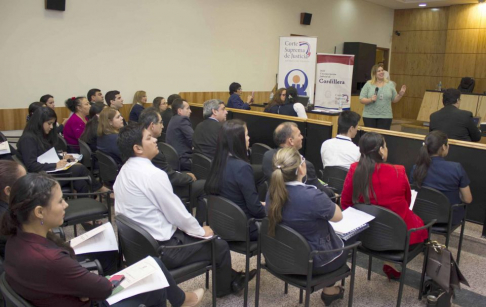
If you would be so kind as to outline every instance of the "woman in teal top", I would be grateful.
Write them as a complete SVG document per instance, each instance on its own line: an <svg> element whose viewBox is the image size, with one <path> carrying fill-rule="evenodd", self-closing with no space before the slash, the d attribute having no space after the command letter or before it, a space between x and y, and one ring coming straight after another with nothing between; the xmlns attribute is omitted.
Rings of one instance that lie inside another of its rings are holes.
<svg viewBox="0 0 486 307"><path fill-rule="evenodd" d="M395 84L384 77L385 75L383 67L380 65L374 65L371 71L372 79L367 82L361 91L360 98L360 102L365 105L363 113L363 119L365 127L384 129L388 130L390 129L393 117L391 103L397 103L404 96L406 89L406 85L402 85L400 92L398 94L395 88Z"/></svg>

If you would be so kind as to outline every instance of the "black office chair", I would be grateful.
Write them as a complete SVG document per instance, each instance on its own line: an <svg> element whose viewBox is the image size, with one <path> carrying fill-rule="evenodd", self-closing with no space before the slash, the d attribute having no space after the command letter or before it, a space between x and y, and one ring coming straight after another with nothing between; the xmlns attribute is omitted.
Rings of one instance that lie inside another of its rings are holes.
<svg viewBox="0 0 486 307"><path fill-rule="evenodd" d="M67 143L63 137L61 135L57 134L57 142L54 147L55 147L56 151L68 152L68 147Z"/></svg>
<svg viewBox="0 0 486 307"><path fill-rule="evenodd" d="M256 143L252 145L251 150L251 154L250 161L251 159L251 164L261 165L263 161L263 157L266 151L271 150L272 148L265 144L261 143Z"/></svg>
<svg viewBox="0 0 486 307"><path fill-rule="evenodd" d="M361 242L358 242L340 249L325 251L312 251L306 239L290 227L282 225L277 225L275 231L275 237L268 236L269 223L268 218L263 219L260 231L260 241L257 265L257 280L255 306L258 307L259 301L259 292L260 274L261 268L266 269L271 274L285 282L285 295L288 291L288 283L300 289L299 303L302 303L304 289L306 291L305 306L308 307L310 303L310 294L331 284L340 280L344 283L344 279L349 276L351 277L349 292L349 297L348 306L352 306L353 298L355 270L356 266L356 251ZM340 268L335 271L326 274L318 275L312 275L314 257L317 255L331 252L340 251L347 252L352 249L352 261L351 270L346 263ZM261 264L261 253L265 258L265 263Z"/></svg>
<svg viewBox="0 0 486 307"><path fill-rule="evenodd" d="M99 167L99 172L102 183L107 187L112 188L114 182L119 172L117 163L115 161L111 156L98 150L95 154L98 161Z"/></svg>
<svg viewBox="0 0 486 307"><path fill-rule="evenodd" d="M91 149L88 144L83 141L79 139L80 152L83 156L82 163L86 168L90 170L92 174L96 177L99 176L99 169L95 169L95 160L96 158L94 154L92 153Z"/></svg>
<svg viewBox="0 0 486 307"><path fill-rule="evenodd" d="M425 273L425 268L427 256L427 250L425 242L409 245L411 234L422 229L430 229L436 220L431 221L424 226L407 230L407 226L402 218L394 212L379 206L362 204L358 204L353 207L376 217L369 224L369 228L361 232L359 239L361 240L362 244L357 250L369 256L368 271L368 280L371 279L372 258L374 257L382 260L399 264L402 268L397 303L397 307L400 306L406 272L406 267L408 263L421 253L425 251L419 289L419 299L421 299ZM430 238L430 231L428 231L429 236L427 242Z"/></svg>
<svg viewBox="0 0 486 307"><path fill-rule="evenodd" d="M192 166L191 170L192 172L198 180L207 179L208 176L211 168L211 160L207 157L202 154L196 153L195 152L192 156Z"/></svg>
<svg viewBox="0 0 486 307"><path fill-rule="evenodd" d="M6 280L6 274L5 272L1 274L0 281L0 290L2 293L4 299L5 305L5 307L34 307L33 305L28 302L13 290L10 286Z"/></svg>
<svg viewBox="0 0 486 307"><path fill-rule="evenodd" d="M131 219L121 214L116 216L116 223L118 231L118 236L120 255L123 255L127 265L131 265L143 259L148 256L159 257L167 249L183 248L199 244L212 244L212 261L205 261L193 263L185 266L170 270L169 271L178 284L200 275L206 272L206 288L209 288L209 270L212 270L212 294L213 306L216 306L216 267L214 255L214 245L212 241L217 238L214 235L212 238L189 244L174 246L159 246L158 242L145 230L137 223Z"/></svg>
<svg viewBox="0 0 486 307"><path fill-rule="evenodd" d="M168 163L171 167L173 170L178 171L180 170L180 159L176 150L172 146L168 144L163 142L159 142L158 145L159 150L164 154Z"/></svg>
<svg viewBox="0 0 486 307"><path fill-rule="evenodd" d="M63 197L67 197L71 198L67 200L68 206L65 210L64 222L62 227L73 226L74 228L74 236L77 236L77 225L86 222L98 220L106 217L111 223L111 200L110 196L111 190L106 192L80 193L64 193ZM93 199L94 196L98 196L99 200ZM105 203L103 203L103 198L105 198Z"/></svg>
<svg viewBox="0 0 486 307"><path fill-rule="evenodd" d="M348 169L338 166L326 166L323 171L320 171L321 177L320 179L327 183L330 188L337 194L341 194L343 188L344 182L348 172Z"/></svg>
<svg viewBox="0 0 486 307"><path fill-rule="evenodd" d="M458 90L462 93L472 93L474 89L475 85L475 79L471 77L463 77L458 87Z"/></svg>
<svg viewBox="0 0 486 307"><path fill-rule="evenodd" d="M219 196L210 195L207 200L208 208L208 224L217 235L227 242L232 251L245 255L245 279L244 302L244 306L248 305L249 260L252 257L258 254L258 241L250 241L249 235L250 225L255 224L255 218L248 219L242 209L231 201L223 197Z"/></svg>
<svg viewBox="0 0 486 307"><path fill-rule="evenodd" d="M439 191L428 187L423 187L419 189L414 185L414 189L418 190L418 194L412 211L415 213L426 223L432 220L436 219L436 223L431 228L432 233L441 235L446 237L446 246L448 248L451 234L459 227L461 227L456 262L459 264L466 219L467 209L467 205L463 203L459 204L451 205L447 197ZM465 213L463 218L459 224L452 225L453 213L454 208L458 208L459 207L465 207Z"/></svg>

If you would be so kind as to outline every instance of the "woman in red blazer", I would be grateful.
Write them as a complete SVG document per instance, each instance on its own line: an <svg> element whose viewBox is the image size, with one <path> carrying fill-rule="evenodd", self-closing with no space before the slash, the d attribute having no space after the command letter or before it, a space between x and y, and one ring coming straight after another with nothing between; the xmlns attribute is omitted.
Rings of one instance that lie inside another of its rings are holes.
<svg viewBox="0 0 486 307"><path fill-rule="evenodd" d="M424 225L423 221L409 209L411 198L411 190L404 166L400 165L396 165L386 164L388 152L384 138L379 134L370 132L362 136L359 143L361 156L360 161L352 164L345 180L342 193L341 204L343 210L358 203L364 203L381 206L394 212L400 216L405 222L408 229L417 228ZM427 230L421 230L412 234L410 240L410 245L416 244L424 241L428 236ZM400 274L391 263L385 263L383 270L391 280L399 278ZM368 179L371 178L371 185Z"/></svg>

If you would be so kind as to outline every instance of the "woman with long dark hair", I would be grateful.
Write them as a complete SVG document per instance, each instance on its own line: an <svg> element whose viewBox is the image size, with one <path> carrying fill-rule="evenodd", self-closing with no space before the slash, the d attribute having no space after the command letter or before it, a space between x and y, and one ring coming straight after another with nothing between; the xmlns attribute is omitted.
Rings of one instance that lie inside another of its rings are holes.
<svg viewBox="0 0 486 307"><path fill-rule="evenodd" d="M90 105L88 101L85 97L73 97L66 100L65 103L66 107L73 113L66 122L63 131L63 135L66 141L66 142L73 152L79 152L79 144L78 140L84 131L87 122L87 118L89 114L90 109Z"/></svg>
<svg viewBox="0 0 486 307"><path fill-rule="evenodd" d="M67 204L64 200L60 187L56 180L47 175L41 174L29 174L18 179L12 187L8 213L3 216L1 223L1 235L9 236L7 241L4 265L7 281L14 291L36 306L75 306L90 307L97 301L100 306L109 306L104 300L112 294L112 284L107 278L90 272L84 268L76 261L74 250L51 231L51 229L62 225ZM202 296L203 290L197 290L197 293L185 293L178 287L167 270L159 259L154 258L163 271L169 282L169 288L136 295L111 306L138 306L142 304L149 306L166 306L165 300L166 296L174 306L195 306Z"/></svg>
<svg viewBox="0 0 486 307"><path fill-rule="evenodd" d="M212 163L210 172L205 185L205 190L207 194L220 195L232 201L236 204L244 211L248 218L262 218L266 216L264 206L259 200L258 193L255 184L253 170L248 160L247 153L249 142L248 130L245 123L237 119L227 121L223 124L219 134L215 157ZM250 240L258 240L258 232L257 227L253 224L250 229Z"/></svg>
<svg viewBox="0 0 486 307"><path fill-rule="evenodd" d="M464 169L460 163L447 161L444 158L448 155L449 147L447 134L438 130L436 130L429 133L426 137L424 143L419 152L416 164L413 166L410 178L410 182L416 184L419 188L423 186L433 188L440 191L446 195L451 205L472 202L472 194L469 186L470 181ZM458 224L464 216L465 212L464 207L454 208L452 224Z"/></svg>
<svg viewBox="0 0 486 307"><path fill-rule="evenodd" d="M355 204L363 203L373 205L381 206L394 212L400 216L407 225L407 229L418 228L424 225L423 221L409 209L411 198L411 190L404 166L387 164L388 151L385 140L382 135L372 132L368 132L360 138L359 146L361 155L359 162L352 163L344 183L341 198L341 205L343 210ZM420 243L427 239L428 235L427 230L421 230L411 234L410 245ZM398 279L401 273L390 263L386 263L383 268L384 271L390 279Z"/></svg>
<svg viewBox="0 0 486 307"><path fill-rule="evenodd" d="M326 194L312 186L303 184L302 180L306 175L307 171L304 157L293 147L279 149L273 157L273 170L266 202L269 222L269 235L274 236L276 224L282 224L290 227L302 235L308 242L312 251L330 250L342 248L345 244L335 233L328 221L336 222L342 220L342 213L338 205L332 202ZM347 259L347 254L341 251L314 256L313 274L325 274L337 270L345 264ZM331 286L323 289L321 297L327 307L335 300L344 298L344 288Z"/></svg>
<svg viewBox="0 0 486 307"><path fill-rule="evenodd" d="M43 171L51 171L62 168L68 163L68 159L72 157L66 155L63 159L56 163L38 163L37 158L55 146L58 139L55 127L56 127L57 118L56 113L50 108L44 107L37 110L27 124L18 142L17 146L18 152L28 172L36 173ZM68 172L74 177L88 176L90 174L86 167L78 163L72 166L66 171L61 171L56 173ZM80 193L85 193L89 192L89 183L84 180L74 180L73 185L75 190ZM91 186L93 191L109 191L104 187L96 180L92 177ZM71 183L65 182L66 186Z"/></svg>
<svg viewBox="0 0 486 307"><path fill-rule="evenodd" d="M100 113L106 106L101 102L96 102L91 105L89 115L89 119L87 123L83 133L79 139L85 142L90 148L93 153L97 151L97 136L98 122L99 122L98 118Z"/></svg>

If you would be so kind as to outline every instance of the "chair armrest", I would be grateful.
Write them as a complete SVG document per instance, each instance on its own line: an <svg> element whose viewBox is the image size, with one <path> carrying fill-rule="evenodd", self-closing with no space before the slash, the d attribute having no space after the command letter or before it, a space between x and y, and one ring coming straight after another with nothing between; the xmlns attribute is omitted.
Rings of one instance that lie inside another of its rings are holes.
<svg viewBox="0 0 486 307"><path fill-rule="evenodd" d="M109 190L104 192L99 192L81 193L63 193L63 196L95 196L99 195L106 194L107 197L109 197L109 194L113 192L112 190Z"/></svg>
<svg viewBox="0 0 486 307"><path fill-rule="evenodd" d="M98 270L98 275L102 276L103 274L103 270L101 265L97 258L93 261L89 260L91 259L87 259L79 263L80 265L86 269L90 271Z"/></svg>
<svg viewBox="0 0 486 307"><path fill-rule="evenodd" d="M466 203L462 203L458 204L455 204L451 206L451 208L464 207L468 206L467 205Z"/></svg>
<svg viewBox="0 0 486 307"><path fill-rule="evenodd" d="M83 176L79 177L56 177L54 178L58 181L72 181L83 180L87 180L91 182L91 178L88 176Z"/></svg>
<svg viewBox="0 0 486 307"><path fill-rule="evenodd" d="M344 246L343 248L336 249L324 251L314 251L310 253L311 257L315 256L316 255L328 253L340 251L346 251L344 250L354 249L361 245L361 241L358 241L348 246Z"/></svg>
<svg viewBox="0 0 486 307"><path fill-rule="evenodd" d="M189 247L210 242L216 239L217 237L218 236L214 235L212 237L207 239L203 239L199 241L187 244L171 246L166 246L162 245L157 249L157 253L161 255L163 255L165 249L176 249Z"/></svg>
<svg viewBox="0 0 486 307"><path fill-rule="evenodd" d="M432 225L438 220L434 219L432 220L427 224L421 227L417 228L413 228L409 230L408 231L407 235L409 235L414 232L425 229L432 227Z"/></svg>

